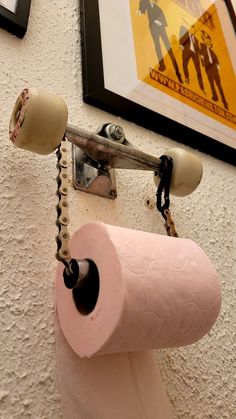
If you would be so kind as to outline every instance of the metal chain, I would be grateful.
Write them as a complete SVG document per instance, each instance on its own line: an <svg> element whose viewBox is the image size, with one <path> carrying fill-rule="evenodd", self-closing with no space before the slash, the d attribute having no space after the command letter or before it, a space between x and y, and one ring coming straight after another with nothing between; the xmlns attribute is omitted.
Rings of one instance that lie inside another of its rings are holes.
<svg viewBox="0 0 236 419"><path fill-rule="evenodd" d="M163 217L165 221L164 225L168 236L179 237L176 231L174 222L172 218L171 213L169 208L170 202L169 194L170 190L171 179L173 168L173 162L171 158L167 156L161 156L160 158L162 161L162 174L159 186L156 195L157 199L156 204L158 210Z"/></svg>
<svg viewBox="0 0 236 419"><path fill-rule="evenodd" d="M68 192L68 179L67 168L68 164L67 157L67 140L65 136L61 143L56 152L57 158L57 165L58 171L57 182L58 187L57 189L58 203L56 207L57 211L57 218L56 223L59 231L57 237L56 235L57 249L56 256L57 260L62 262L68 270L70 267L71 256L70 254L69 245L68 247L70 236L67 227L69 223L68 206L67 198Z"/></svg>
<svg viewBox="0 0 236 419"><path fill-rule="evenodd" d="M56 152L58 173L57 180L58 187L57 189L58 203L56 207L57 211L57 218L56 223L59 231L56 237L57 246L56 259L64 264L65 268L63 272L64 284L69 289L74 289L89 272L89 262L85 260L78 260L71 258L69 247L70 236L67 227L69 223L68 206L67 198L68 192L68 184L69 186L67 168L68 164L67 159L67 139L65 136Z"/></svg>
<svg viewBox="0 0 236 419"><path fill-rule="evenodd" d="M67 156L67 139L64 137L56 152L58 173L57 182L58 187L57 189L58 203L56 207L57 211L57 217L56 224L59 230L56 239L57 246L56 259L64 264L66 268L65 275L69 275L69 281L71 274L76 272L76 279L77 277L77 263L75 267L72 262L76 262L71 257L69 246L70 235L67 227L69 223L68 206L67 198L68 192L68 178L67 169L68 165ZM166 179L162 179L157 192L157 207L165 220L165 224L166 231L169 236L178 237L169 207L169 189L168 180L166 184ZM164 193L164 204L162 205L161 201L163 191Z"/></svg>

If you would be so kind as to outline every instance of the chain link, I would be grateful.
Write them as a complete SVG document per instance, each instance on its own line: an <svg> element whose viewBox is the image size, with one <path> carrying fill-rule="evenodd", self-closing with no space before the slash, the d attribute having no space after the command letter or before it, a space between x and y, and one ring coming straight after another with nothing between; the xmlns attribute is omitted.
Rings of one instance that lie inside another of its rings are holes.
<svg viewBox="0 0 236 419"><path fill-rule="evenodd" d="M70 251L68 246L70 237L67 227L69 223L68 206L67 198L68 192L68 186L69 184L68 179L67 168L68 164L67 157L67 140L65 136L61 143L56 152L57 158L57 166L58 170L57 183L58 187L57 189L58 203L56 207L57 211L57 217L56 224L58 227L58 235L56 236L57 248L56 256L57 260L62 262L69 269L71 258Z"/></svg>
<svg viewBox="0 0 236 419"><path fill-rule="evenodd" d="M177 231L176 231L174 222L172 218L171 213L169 209L164 209L163 214L162 214L165 220L165 221L164 225L168 236L177 237L178 237Z"/></svg>

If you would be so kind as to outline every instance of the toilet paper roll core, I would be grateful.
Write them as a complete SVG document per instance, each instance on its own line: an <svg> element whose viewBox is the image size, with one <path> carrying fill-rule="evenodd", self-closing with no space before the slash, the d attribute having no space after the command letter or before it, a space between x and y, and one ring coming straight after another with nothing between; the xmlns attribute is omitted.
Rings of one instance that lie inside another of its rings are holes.
<svg viewBox="0 0 236 419"><path fill-rule="evenodd" d="M98 300L100 283L99 277L99 273L96 264L91 260L86 260L88 263L88 270L85 276L79 281L78 280L78 285L73 288L72 292L74 303L78 311L82 315L87 315L91 313L94 309Z"/></svg>

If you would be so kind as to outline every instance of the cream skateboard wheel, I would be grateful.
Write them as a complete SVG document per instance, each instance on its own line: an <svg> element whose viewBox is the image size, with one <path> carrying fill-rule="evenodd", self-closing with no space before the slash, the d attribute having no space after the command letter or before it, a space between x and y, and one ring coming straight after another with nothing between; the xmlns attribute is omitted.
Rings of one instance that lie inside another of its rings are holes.
<svg viewBox="0 0 236 419"><path fill-rule="evenodd" d="M40 154L48 154L54 151L59 145L65 133L66 129L68 114L67 106L63 99L58 96L41 89L29 88L31 89L24 89L17 99L13 111L10 121L9 133L10 139L14 144L15 146Z"/></svg>
<svg viewBox="0 0 236 419"><path fill-rule="evenodd" d="M203 172L203 168L202 163L199 157L183 149L178 148L174 148L167 151L164 155L171 157L173 160L173 169L170 188L170 194L177 196L182 197L186 196L190 194L196 189L200 182L202 177ZM154 174L154 183L158 186L160 181L160 177Z"/></svg>

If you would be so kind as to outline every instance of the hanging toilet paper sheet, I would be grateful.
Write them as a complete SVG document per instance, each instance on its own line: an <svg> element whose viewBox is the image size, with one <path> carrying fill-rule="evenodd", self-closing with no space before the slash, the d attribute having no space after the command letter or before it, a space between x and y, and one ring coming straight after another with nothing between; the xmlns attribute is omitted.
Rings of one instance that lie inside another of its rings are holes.
<svg viewBox="0 0 236 419"><path fill-rule="evenodd" d="M196 341L206 334L214 324L220 310L221 294L219 279L213 265L200 247L192 241L187 239L175 238L98 223L90 223L82 227L71 239L71 257L93 261L97 268L97 295L92 295L92 305L89 300L90 296L78 291L75 300L71 291L65 288L62 276L63 268L62 263L58 268L56 282L56 302L60 324L64 335L71 348L81 357L90 357L94 355L139 351L188 345ZM88 290L96 284L87 285Z"/></svg>
<svg viewBox="0 0 236 419"><path fill-rule="evenodd" d="M160 373L155 356L153 351L104 355L93 357L89 359L79 357L71 348L64 337L56 313L55 323L57 360L62 411L63 415L63 419L173 419L167 396L164 389Z"/></svg>

